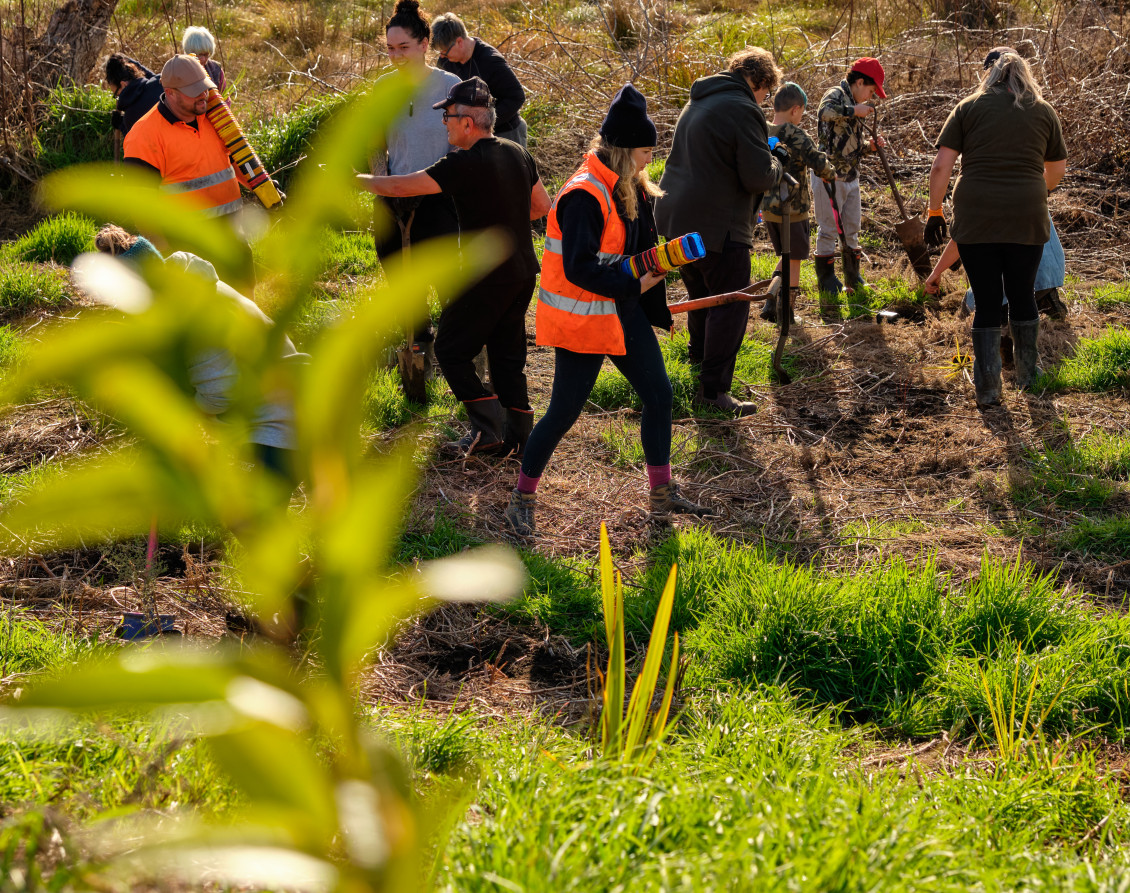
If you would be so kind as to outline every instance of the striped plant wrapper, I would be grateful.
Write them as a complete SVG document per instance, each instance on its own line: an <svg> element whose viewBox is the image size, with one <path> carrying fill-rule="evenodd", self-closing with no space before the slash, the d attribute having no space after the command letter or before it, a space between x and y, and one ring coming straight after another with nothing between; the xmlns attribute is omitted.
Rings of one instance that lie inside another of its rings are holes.
<svg viewBox="0 0 1130 893"><path fill-rule="evenodd" d="M674 270L683 265L703 258L706 252L700 233L690 233L675 239L671 240L622 261L622 269L636 278L641 278L648 272L663 274Z"/></svg>
<svg viewBox="0 0 1130 893"><path fill-rule="evenodd" d="M271 208L282 203L282 198L259 158L250 145L230 110L217 89L209 89L207 109L205 114L225 144L234 164L246 176L248 184L260 200L265 208Z"/></svg>

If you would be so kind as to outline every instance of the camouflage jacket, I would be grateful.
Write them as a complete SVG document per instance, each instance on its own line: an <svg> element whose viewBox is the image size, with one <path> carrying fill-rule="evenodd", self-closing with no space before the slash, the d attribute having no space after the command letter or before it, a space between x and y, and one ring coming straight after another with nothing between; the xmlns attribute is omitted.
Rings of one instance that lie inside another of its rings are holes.
<svg viewBox="0 0 1130 893"><path fill-rule="evenodd" d="M818 116L818 138L820 149L826 153L841 179L850 182L858 179L858 165L863 156L870 153L869 140L865 127L865 120L854 115L855 102L848 84L845 79L841 84L825 93L820 102Z"/></svg>
<svg viewBox="0 0 1130 893"><path fill-rule="evenodd" d="M791 190L787 200L791 221L796 221L807 218L811 206L807 170L812 169L822 179L834 179L836 172L825 154L819 150L813 141L801 127L789 123L769 126L769 136L778 138L786 147L789 153L788 173L797 180L798 186ZM783 206L778 188L766 193L762 203L763 217L768 220L778 221L782 218Z"/></svg>

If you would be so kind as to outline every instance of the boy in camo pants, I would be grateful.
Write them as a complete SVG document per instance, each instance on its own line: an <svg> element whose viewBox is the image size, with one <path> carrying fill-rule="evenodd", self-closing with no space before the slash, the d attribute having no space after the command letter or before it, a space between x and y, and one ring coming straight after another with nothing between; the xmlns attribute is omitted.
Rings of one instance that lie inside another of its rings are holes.
<svg viewBox="0 0 1130 893"><path fill-rule="evenodd" d="M815 201L817 232L815 259L818 287L823 292L838 294L845 285L852 290L868 287L860 272L862 251L860 246L861 208L858 165L862 157L887 144L880 135L877 141L866 137L863 120L876 110L870 102L874 97L885 100L883 67L875 58L865 57L854 61L846 79L822 96L818 114L818 141L837 173L835 192L842 230L841 243L844 284L836 277L834 264L837 235L837 229L831 201L815 171L810 178Z"/></svg>
<svg viewBox="0 0 1130 893"><path fill-rule="evenodd" d="M810 169L819 182L836 180L836 171L801 126L802 117L807 105L807 95L797 83L787 82L778 89L773 99L774 119L768 131L771 142L774 136L788 151L787 171L799 184L791 190L786 202L782 202L779 191L771 190L765 194L762 203L762 216L775 251L781 255L781 227L786 203L790 219L790 292L799 292L800 263L808 258L810 248L809 195L805 172ZM770 322L777 322L778 297L782 286L779 263L769 290L770 295L759 315ZM817 200L826 195L821 184ZM790 302L790 307L796 307L795 300Z"/></svg>

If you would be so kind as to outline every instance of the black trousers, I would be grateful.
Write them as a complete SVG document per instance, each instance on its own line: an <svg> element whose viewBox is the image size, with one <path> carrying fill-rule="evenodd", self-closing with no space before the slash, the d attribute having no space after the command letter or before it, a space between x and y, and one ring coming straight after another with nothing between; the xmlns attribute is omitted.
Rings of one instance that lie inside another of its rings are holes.
<svg viewBox="0 0 1130 893"><path fill-rule="evenodd" d="M1044 246L1009 243L992 243L964 244L958 243L958 250L976 301L973 328L999 328L1002 323L1002 299L1007 294L1009 317L1018 322L1035 321L1038 317L1034 286Z"/></svg>
<svg viewBox="0 0 1130 893"><path fill-rule="evenodd" d="M413 214L409 235L409 244L413 245L438 236L459 234L459 219L451 197L441 194L421 196ZM375 237L375 251L382 265L403 251L403 237L401 226L396 221L395 204L378 195L374 202L375 207L379 204L384 206L393 219L393 226L382 236ZM425 320L413 335L413 340L419 342L431 341L433 337L429 321ZM378 226L374 226L375 232L381 232Z"/></svg>
<svg viewBox="0 0 1130 893"><path fill-rule="evenodd" d="M626 355L608 357L641 398L641 437L646 463L657 467L670 462L673 394L655 332L641 310L637 309L624 325ZM522 470L528 477L539 477L562 438L577 421L592 390L602 366L604 355L579 353L556 347L555 368L550 403L544 415L535 426L523 453Z"/></svg>
<svg viewBox="0 0 1130 893"><path fill-rule="evenodd" d="M705 397L712 398L731 389L737 355L745 334L750 304L747 300L726 305L688 313L689 353L691 361L700 364L699 380ZM704 258L681 268L681 274L690 299L742 289L751 284L750 247L728 242L721 252L708 251Z"/></svg>
<svg viewBox="0 0 1130 893"><path fill-rule="evenodd" d="M441 370L456 398L464 402L492 396L477 375L473 361L485 345L495 393L504 408L530 411L525 370L527 354L525 316L533 295L536 278L531 276L525 279L507 283L475 286L441 312L435 345L435 354Z"/></svg>

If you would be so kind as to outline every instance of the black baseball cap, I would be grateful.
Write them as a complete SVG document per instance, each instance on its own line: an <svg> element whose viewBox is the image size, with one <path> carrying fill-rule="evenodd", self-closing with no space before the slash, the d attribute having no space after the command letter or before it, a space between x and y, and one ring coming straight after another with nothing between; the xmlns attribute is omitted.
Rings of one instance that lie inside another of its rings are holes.
<svg viewBox="0 0 1130 893"><path fill-rule="evenodd" d="M999 46L992 49L985 58L983 65L983 69L987 70L1005 53L1017 54L1016 50L1009 46Z"/></svg>
<svg viewBox="0 0 1130 893"><path fill-rule="evenodd" d="M433 105L433 109L445 109L452 105L457 104L470 107L490 107L494 104L488 85L480 78L476 76L451 86L446 99Z"/></svg>

